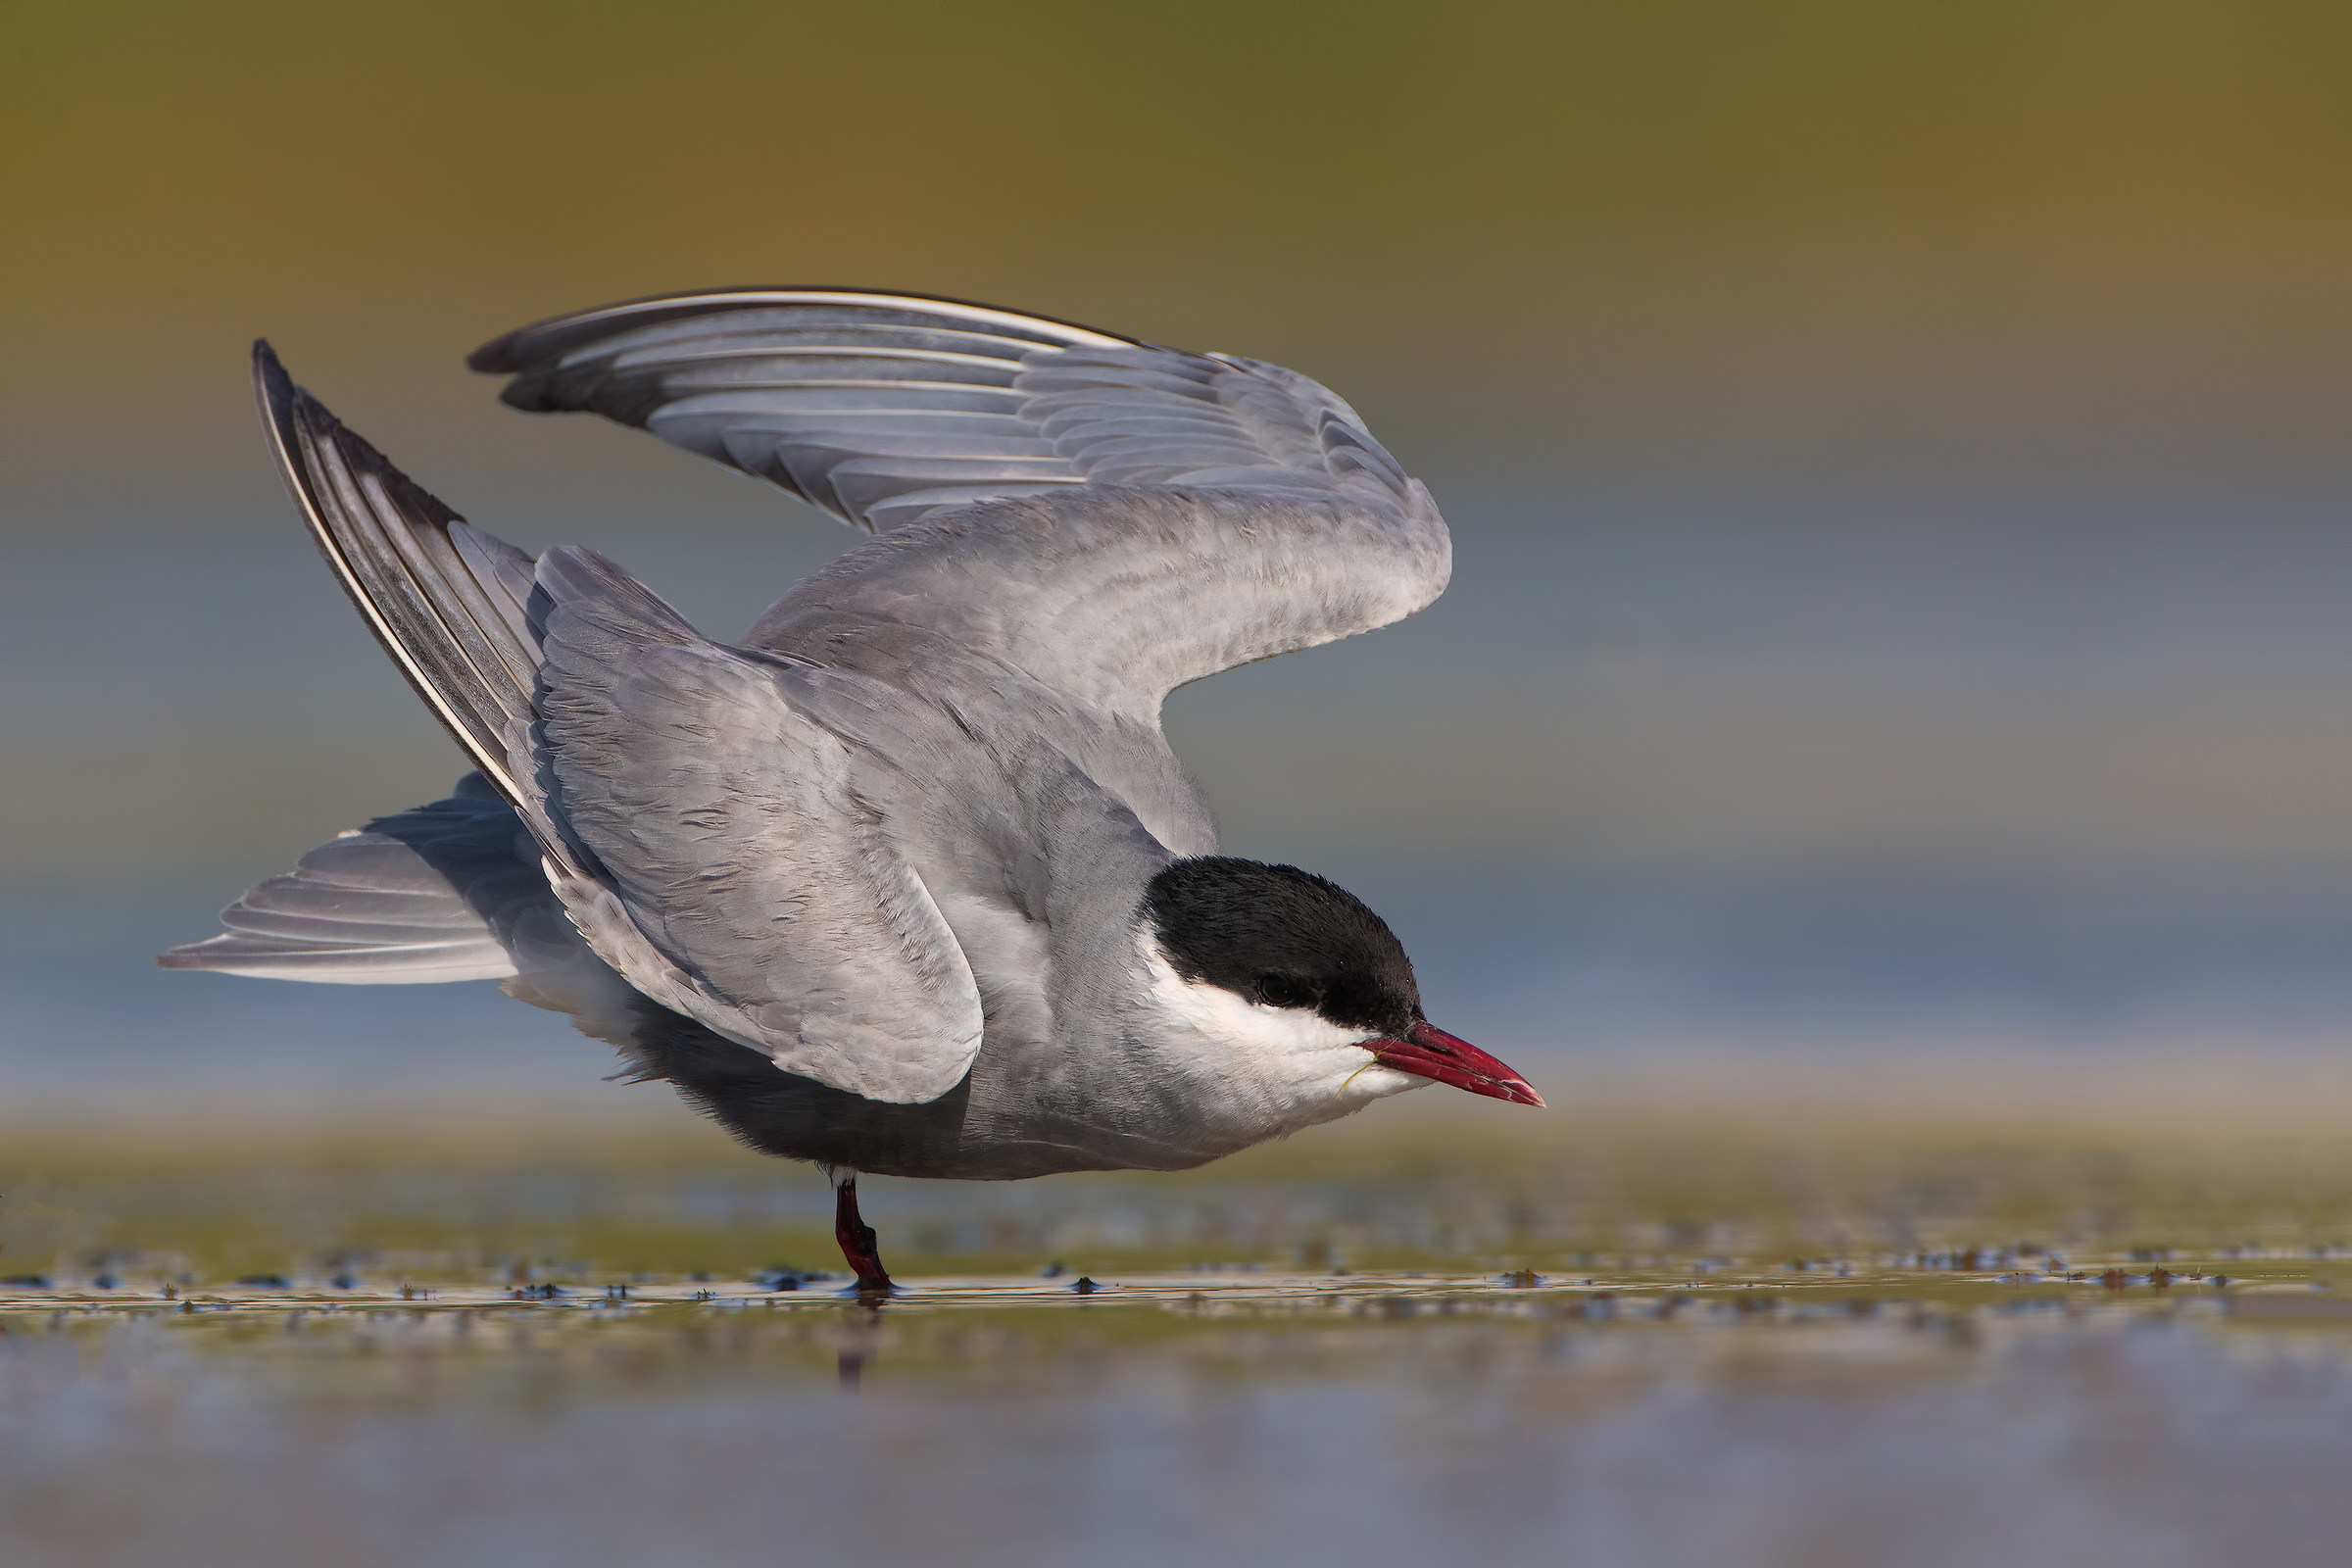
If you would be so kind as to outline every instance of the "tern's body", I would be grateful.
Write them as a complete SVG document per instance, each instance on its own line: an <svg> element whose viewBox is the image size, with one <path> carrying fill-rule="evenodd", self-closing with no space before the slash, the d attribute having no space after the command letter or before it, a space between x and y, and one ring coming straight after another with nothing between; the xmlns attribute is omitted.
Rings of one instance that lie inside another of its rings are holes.
<svg viewBox="0 0 2352 1568"><path fill-rule="evenodd" d="M1218 857L1210 810L1163 739L1158 709L1172 687L1237 663L1371 628L1420 609L1444 588L1450 549L1437 509L1330 392L1279 368L1154 348L1033 318L913 297L782 289L649 301L524 328L476 355L476 368L516 372L507 400L529 410L595 409L759 475L878 534L795 588L735 644L712 643L609 561L569 548L532 558L464 523L257 356L264 411L288 479L354 603L478 768L454 797L325 844L226 910L227 935L172 951L166 962L287 978L389 983L491 976L620 1047L642 1076L665 1078L758 1148L850 1171L993 1180L1089 1168L1190 1166L1434 1080L1535 1103L1515 1073L1426 1024L1406 958L1377 915L1320 878Z"/></svg>

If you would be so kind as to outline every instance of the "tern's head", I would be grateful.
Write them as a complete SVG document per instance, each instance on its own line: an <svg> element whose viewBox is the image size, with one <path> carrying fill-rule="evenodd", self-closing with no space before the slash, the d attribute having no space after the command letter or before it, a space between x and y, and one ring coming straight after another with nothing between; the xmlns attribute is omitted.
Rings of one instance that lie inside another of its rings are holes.
<svg viewBox="0 0 2352 1568"><path fill-rule="evenodd" d="M1169 979L1182 989L1187 1011L1234 1042L1298 1056L1326 1056L1350 1075L1374 1064L1498 1099L1541 1106L1543 1101L1519 1075L1501 1062L1426 1022L1411 963L1389 926L1362 902L1323 878L1293 867L1220 857L1176 860L1152 878L1142 906Z"/></svg>

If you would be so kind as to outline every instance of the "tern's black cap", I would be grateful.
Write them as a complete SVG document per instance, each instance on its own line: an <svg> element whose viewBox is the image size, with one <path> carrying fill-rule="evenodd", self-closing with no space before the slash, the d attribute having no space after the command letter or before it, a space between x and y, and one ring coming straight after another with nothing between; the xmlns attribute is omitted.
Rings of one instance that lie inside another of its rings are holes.
<svg viewBox="0 0 2352 1568"><path fill-rule="evenodd" d="M1258 1003L1309 1008L1342 1027L1400 1038L1423 1013L1411 962L1386 923L1359 900L1327 880L1295 867L1223 857L1205 857L1174 861L1154 876L1142 900L1163 953L1181 978L1209 983Z"/></svg>

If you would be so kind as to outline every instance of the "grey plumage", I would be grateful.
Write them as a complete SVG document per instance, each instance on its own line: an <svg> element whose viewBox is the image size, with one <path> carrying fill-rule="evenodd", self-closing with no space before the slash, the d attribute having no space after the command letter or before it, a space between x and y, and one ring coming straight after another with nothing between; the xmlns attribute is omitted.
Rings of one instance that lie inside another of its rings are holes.
<svg viewBox="0 0 2352 1568"><path fill-rule="evenodd" d="M1170 350L1065 323L952 301L848 290L739 290L649 299L534 324L487 344L468 360L473 369L514 374L502 397L526 412L594 411L768 481L874 533L985 497L1048 494L1068 486L1183 486L1347 494L1361 504L1396 506L1417 489L1343 400L1297 372L1250 361Z"/></svg>
<svg viewBox="0 0 2352 1568"><path fill-rule="evenodd" d="M1423 607L1445 586L1449 544L1436 509L1337 397L1296 373L942 300L769 289L643 302L527 327L476 353L517 408L599 411L770 481L878 535L793 589L734 646L710 641L608 560L568 548L532 558L466 524L341 425L257 350L257 382L284 471L334 568L393 657L480 768L482 787L323 847L230 907L227 935L172 951L165 962L287 978L413 978L504 973L514 994L566 1011L771 1152L898 1174L1003 1177L1077 1168L1188 1166L1408 1086L1239 1057L1167 988L1141 912L1145 889L1172 861L1216 852L1210 812L1158 729L1166 692L1221 668L1382 625Z"/></svg>
<svg viewBox="0 0 2352 1568"><path fill-rule="evenodd" d="M352 983L412 983L512 977L517 972L510 952L512 913L532 901L549 902L546 878L518 848L522 830L512 808L476 775L468 775L453 798L371 821L302 856L294 871L265 880L221 912L227 933L167 954L161 961L168 967L223 968L280 978Z"/></svg>

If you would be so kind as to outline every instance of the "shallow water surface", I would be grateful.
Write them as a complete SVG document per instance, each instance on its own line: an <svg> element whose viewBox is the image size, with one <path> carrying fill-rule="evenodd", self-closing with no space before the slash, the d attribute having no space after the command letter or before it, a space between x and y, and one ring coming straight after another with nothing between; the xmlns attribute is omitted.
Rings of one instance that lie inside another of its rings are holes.
<svg viewBox="0 0 2352 1568"><path fill-rule="evenodd" d="M1463 1557L1603 1564L2340 1563L2352 1515L2352 1262L2341 1242L2351 1187L2333 1140L2262 1127L1791 1126L1752 1106L1722 1127L1564 1120L1515 1142L1406 1122L1256 1153L1193 1176L967 1187L877 1183L869 1208L908 1288L883 1304L768 1262L824 1260L823 1187L804 1172L643 1131L547 1142L259 1135L224 1147L47 1137L3 1144L0 1278L0 1560L15 1565L799 1561L1412 1564Z"/></svg>
<svg viewBox="0 0 2352 1568"><path fill-rule="evenodd" d="M1465 1544L1547 1561L1962 1564L1996 1558L2144 1563L2341 1561L2352 1375L2352 1305L2292 1266L2254 1284L2107 1279L1889 1270L1817 1280L1707 1276L1690 1283L1221 1274L1106 1281L930 1280L877 1309L816 1283L778 1293L748 1283L613 1286L550 1297L545 1287L449 1286L387 1293L250 1286L180 1297L16 1288L0 1305L0 1539L12 1564L682 1561L722 1554L794 1562L858 1554L899 1562L1451 1561Z"/></svg>

